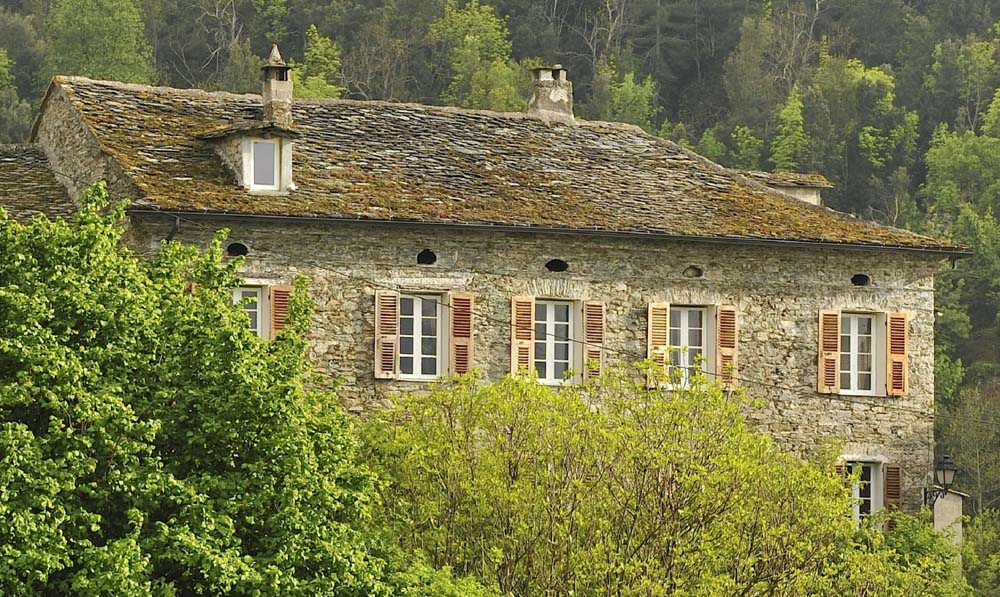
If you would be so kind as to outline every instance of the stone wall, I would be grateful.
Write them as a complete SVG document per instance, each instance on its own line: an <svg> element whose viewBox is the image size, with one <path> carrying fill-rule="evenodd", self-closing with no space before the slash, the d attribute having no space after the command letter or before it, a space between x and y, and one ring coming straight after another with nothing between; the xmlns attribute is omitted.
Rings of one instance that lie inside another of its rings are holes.
<svg viewBox="0 0 1000 597"><path fill-rule="evenodd" d="M215 228L230 227L231 239L249 246L245 275L259 283L287 283L299 272L312 277L312 295L317 304L311 352L318 369L342 379L341 399L352 412L362 412L383 402L393 391L421 389L421 384L373 379L373 309L376 284L413 291L464 290L476 295L475 363L491 380L508 373L510 358L510 296L520 295L605 301L607 308L607 348L632 361L645 358L647 303L663 301L692 305L737 304L740 318L739 354L741 371L751 393L763 399L764 406L748 415L789 450L807 455L829 440L845 440L844 454L902 465L905 505L910 509L917 507L932 464L933 343L933 275L940 263L927 257L897 252L735 245L621 238L592 235L520 233L376 224L200 219L200 224L183 221L176 239L204 244ZM831 308L907 312L910 317L910 393L904 398L854 398L816 393L818 310ZM129 243L140 252L153 252L172 226L172 218L133 217ZM417 266L416 254L426 248L439 256L435 265ZM549 273L543 265L552 258L568 261L568 272ZM871 286L853 287L850 278L859 272L871 275ZM702 279L683 276L691 264L704 270Z"/></svg>
<svg viewBox="0 0 1000 597"><path fill-rule="evenodd" d="M80 110L74 106L63 88L52 86L44 100L31 141L40 145L45 152L56 178L64 185L70 197L75 201L89 185L101 180L106 181L112 198L135 198L141 196L130 178L125 175L118 163L108 156L86 123Z"/></svg>

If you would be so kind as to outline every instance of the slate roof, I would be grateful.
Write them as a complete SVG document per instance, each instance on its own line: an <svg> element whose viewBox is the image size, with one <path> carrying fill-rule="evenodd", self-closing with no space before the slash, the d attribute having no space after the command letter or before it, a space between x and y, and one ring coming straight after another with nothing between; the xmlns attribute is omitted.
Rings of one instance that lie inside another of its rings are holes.
<svg viewBox="0 0 1000 597"><path fill-rule="evenodd" d="M834 188L833 184L821 174L811 174L778 172L748 171L744 171L740 174L767 185L793 187L816 188Z"/></svg>
<svg viewBox="0 0 1000 597"><path fill-rule="evenodd" d="M68 196L64 187L56 178L42 149L36 145L28 144L5 145L0 143L0 204L16 219L27 219L36 214L43 213L51 217L65 217L75 212L75 206Z"/></svg>
<svg viewBox="0 0 1000 597"><path fill-rule="evenodd" d="M260 120L261 96L154 87L58 76L52 84L65 90L107 152L119 162L141 191L132 208L164 211L267 215L628 233L723 240L825 243L954 252L961 249L943 241L867 222L824 208L807 205L715 164L675 144L626 125L578 121L578 126L547 125L529 116L407 104L342 100L296 100L293 109L294 127L299 136L293 152L295 189L286 194L252 194L242 189L204 136Z"/></svg>

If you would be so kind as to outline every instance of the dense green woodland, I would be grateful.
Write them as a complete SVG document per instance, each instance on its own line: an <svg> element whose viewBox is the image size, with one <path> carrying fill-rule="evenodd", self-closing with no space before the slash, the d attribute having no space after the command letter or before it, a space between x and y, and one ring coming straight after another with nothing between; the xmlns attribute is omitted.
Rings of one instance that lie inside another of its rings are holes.
<svg viewBox="0 0 1000 597"><path fill-rule="evenodd" d="M735 167L820 172L837 185L823 195L828 205L868 218L967 243L977 254L938 278L938 403L941 450L955 452L976 509L1000 506L1000 230L995 212L1000 206L1000 54L1000 0L492 0L105 0L4 0L0 13L0 142L23 140L52 73L236 91L258 91L258 62L275 40L294 64L298 97L345 97L438 103L504 110L523 110L528 92L527 66L562 62L574 82L578 115L588 118L626 121L694 148L715 160Z"/></svg>

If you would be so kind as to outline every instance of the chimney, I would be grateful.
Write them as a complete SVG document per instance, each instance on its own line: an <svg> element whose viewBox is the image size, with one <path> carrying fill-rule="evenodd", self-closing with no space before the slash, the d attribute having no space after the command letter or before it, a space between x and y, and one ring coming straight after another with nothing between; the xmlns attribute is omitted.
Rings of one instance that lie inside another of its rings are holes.
<svg viewBox="0 0 1000 597"><path fill-rule="evenodd" d="M540 67L532 69L534 81L533 92L528 109L528 115L538 118L547 123L556 122L569 125L574 125L572 84L567 78L567 71L557 64L550 67Z"/></svg>
<svg viewBox="0 0 1000 597"><path fill-rule="evenodd" d="M275 43L266 62L261 68L263 75L263 89L262 93L263 111L263 121L267 124L288 129L292 128L292 83L290 75L290 68L282 58Z"/></svg>

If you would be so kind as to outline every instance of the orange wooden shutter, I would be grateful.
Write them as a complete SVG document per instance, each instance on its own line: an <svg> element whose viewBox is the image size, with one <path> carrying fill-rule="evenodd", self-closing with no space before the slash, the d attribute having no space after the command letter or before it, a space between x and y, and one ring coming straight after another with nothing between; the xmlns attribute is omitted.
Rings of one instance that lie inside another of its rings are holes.
<svg viewBox="0 0 1000 597"><path fill-rule="evenodd" d="M517 374L523 369L532 370L532 353L534 349L535 334L534 329L535 298L530 296L514 296L511 302L511 374Z"/></svg>
<svg viewBox="0 0 1000 597"><path fill-rule="evenodd" d="M900 510L902 503L901 470L898 465L886 465L882 466L884 471L883 478L884 482L883 497L884 506L890 513ZM890 517L887 521L886 526L887 530L892 530L895 526L895 521Z"/></svg>
<svg viewBox="0 0 1000 597"><path fill-rule="evenodd" d="M585 301L583 305L583 319L584 353L583 376L584 380L600 376L604 367L604 348L606 320L605 306L603 302Z"/></svg>
<svg viewBox="0 0 1000 597"><path fill-rule="evenodd" d="M473 312L474 300L472 294L456 293L451 293L450 301L450 373L454 375L466 374L472 369L474 360L473 335Z"/></svg>
<svg viewBox="0 0 1000 597"><path fill-rule="evenodd" d="M277 335L284 327L287 319L290 299L293 288L292 286L269 286L270 329L270 338L274 339Z"/></svg>
<svg viewBox="0 0 1000 597"><path fill-rule="evenodd" d="M895 312L887 314L887 353L886 390L888 396L902 396L908 394L908 319L906 313Z"/></svg>
<svg viewBox="0 0 1000 597"><path fill-rule="evenodd" d="M834 310L820 310L819 315L819 346L817 388L818 393L837 393L840 388L840 372L839 368L841 319L840 311Z"/></svg>
<svg viewBox="0 0 1000 597"><path fill-rule="evenodd" d="M732 388L738 385L738 319L736 306L728 305L718 306L716 319L717 325L717 333L716 337L717 351L716 359L717 369L717 378L728 388Z"/></svg>
<svg viewBox="0 0 1000 597"><path fill-rule="evenodd" d="M647 324L647 357L651 360L665 368L669 362L669 335L670 307L669 303L650 303L648 307Z"/></svg>
<svg viewBox="0 0 1000 597"><path fill-rule="evenodd" d="M375 301L375 365L374 374L377 379L392 379L396 376L398 357L399 293L394 291L381 290L376 292Z"/></svg>

